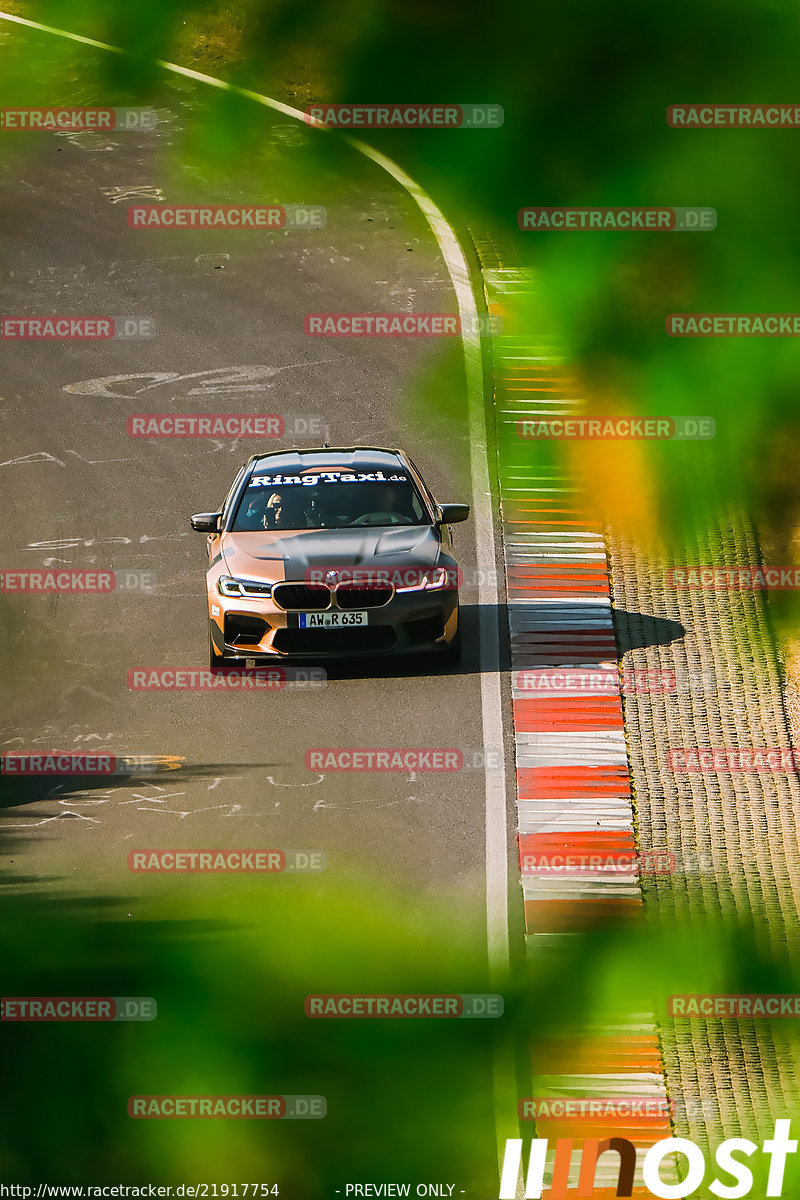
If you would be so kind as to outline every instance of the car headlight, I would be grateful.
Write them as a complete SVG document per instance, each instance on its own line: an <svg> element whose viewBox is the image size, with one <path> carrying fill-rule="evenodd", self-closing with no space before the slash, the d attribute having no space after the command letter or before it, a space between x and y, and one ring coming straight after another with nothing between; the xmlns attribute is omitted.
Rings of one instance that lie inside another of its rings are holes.
<svg viewBox="0 0 800 1200"><path fill-rule="evenodd" d="M228 575L222 575L218 578L217 585L218 591L224 596L239 596L243 594L241 588L240 581Z"/></svg>
<svg viewBox="0 0 800 1200"><path fill-rule="evenodd" d="M455 586L454 577L456 572L444 567L437 567L430 572L427 568L419 570L417 580L411 584L396 587L396 593L402 593L441 590L450 582L451 587Z"/></svg>
<svg viewBox="0 0 800 1200"><path fill-rule="evenodd" d="M234 578L228 575L220 575L217 581L217 588L221 595L228 597L240 597L267 598L271 596L272 585L261 581Z"/></svg>

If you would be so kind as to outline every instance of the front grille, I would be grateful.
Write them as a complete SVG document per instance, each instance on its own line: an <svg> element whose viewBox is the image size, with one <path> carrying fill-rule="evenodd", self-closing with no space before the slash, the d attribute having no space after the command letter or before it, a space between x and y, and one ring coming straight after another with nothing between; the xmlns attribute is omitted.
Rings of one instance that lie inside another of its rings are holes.
<svg viewBox="0 0 800 1200"><path fill-rule="evenodd" d="M262 639L271 627L268 622L260 618L246 614L226 613L224 624L224 640L227 645L257 645Z"/></svg>
<svg viewBox="0 0 800 1200"><path fill-rule="evenodd" d="M341 584L336 591L336 600L339 608L346 610L370 609L380 607L388 603L392 599L393 591L392 587L372 587L355 584Z"/></svg>
<svg viewBox="0 0 800 1200"><path fill-rule="evenodd" d="M315 629L305 630L283 629L277 631L273 640L273 645L276 650L288 654L302 654L351 653L356 656L361 653L388 651L394 647L397 639L391 627L370 627L351 629Z"/></svg>
<svg viewBox="0 0 800 1200"><path fill-rule="evenodd" d="M273 586L273 599L278 606L285 610L293 610L306 611L327 609L331 602L331 591L325 584L308 584L284 582Z"/></svg>

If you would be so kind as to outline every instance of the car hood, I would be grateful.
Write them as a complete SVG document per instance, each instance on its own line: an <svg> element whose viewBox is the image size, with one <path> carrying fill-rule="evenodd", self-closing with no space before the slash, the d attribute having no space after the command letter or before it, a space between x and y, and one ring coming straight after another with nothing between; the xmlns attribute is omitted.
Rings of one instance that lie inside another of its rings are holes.
<svg viewBox="0 0 800 1200"><path fill-rule="evenodd" d="M270 531L228 533L223 536L222 552L226 568L231 575L274 582L286 579L303 580L309 570L316 568L379 568L430 567L436 565L442 548L435 526L415 526L389 529L381 527L335 530L313 530L292 532Z"/></svg>

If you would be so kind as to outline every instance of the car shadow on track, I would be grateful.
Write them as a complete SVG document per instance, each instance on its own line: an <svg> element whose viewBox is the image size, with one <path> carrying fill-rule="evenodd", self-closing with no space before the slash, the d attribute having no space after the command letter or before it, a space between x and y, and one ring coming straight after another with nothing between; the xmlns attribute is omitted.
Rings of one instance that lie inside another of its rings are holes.
<svg viewBox="0 0 800 1200"><path fill-rule="evenodd" d="M628 651L654 646L665 646L681 639L686 635L687 629L679 622L671 619L652 616L648 614L621 609L613 608L612 613L618 649L620 656Z"/></svg>
<svg viewBox="0 0 800 1200"><path fill-rule="evenodd" d="M124 788L137 789L158 781L163 783L192 780L201 780L238 775L247 770L284 765L279 763L237 764L221 764L181 765L170 771L143 772L134 770L112 774L73 775L43 774L3 776L0 791L0 811L48 800L56 804L89 793Z"/></svg>
<svg viewBox="0 0 800 1200"><path fill-rule="evenodd" d="M33 827L39 833L51 822L62 819L81 819L79 812L70 812L69 801L84 801L89 794L101 795L110 789L127 789L133 792L158 781L162 783L195 780L200 781L239 776L249 770L286 765L278 763L207 763L188 766L182 764L170 770L158 770L143 774L135 769L127 773L119 767L125 760L121 756L116 759L119 773L98 775L76 775L40 774L11 777L5 774L0 778L0 888L22 889L58 885L61 876L41 875L29 876L9 871L5 867L14 864L14 855L36 845L36 838L27 831ZM3 817L20 817L20 808L49 801L52 807L37 810L23 833L17 825L3 821ZM86 905L105 905L107 901L86 897Z"/></svg>

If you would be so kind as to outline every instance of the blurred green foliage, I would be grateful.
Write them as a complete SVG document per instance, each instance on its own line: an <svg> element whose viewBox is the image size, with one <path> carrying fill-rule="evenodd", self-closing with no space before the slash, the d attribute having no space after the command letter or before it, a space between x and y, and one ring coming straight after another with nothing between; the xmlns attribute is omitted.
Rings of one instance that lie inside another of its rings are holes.
<svg viewBox="0 0 800 1200"><path fill-rule="evenodd" d="M616 397L619 407L635 413L712 415L717 423L717 439L689 458L673 447L647 450L657 512L677 542L706 519L707 504L748 503L768 531L778 558L792 553L791 540L800 516L799 447L796 421L798 348L796 339L674 339L665 335L664 318L672 311L793 311L798 308L796 279L800 233L796 212L800 149L793 130L680 130L667 127L665 112L670 103L789 101L793 95L800 38L796 6L787 0L679 1L666 10L635 0L618 0L611 11L589 0L547 6L504 0L492 6L458 0L373 0L369 3L274 0L202 5L178 0L146 0L132 9L99 0L45 0L23 8L37 19L110 42L126 50L123 56L97 55L82 63L81 80L86 94L125 93L139 103L164 83L154 58L176 60L303 106L312 99L337 102L432 101L501 103L506 119L501 130L370 131L366 136L420 181L455 222L490 231L507 245L509 259L536 271L541 303L592 404L594 394ZM710 205L718 211L718 228L709 233L520 232L515 223L519 207L545 205ZM265 121L261 107L217 94L208 120L188 131L177 153L201 154L206 170L223 172L249 162ZM33 39L55 89L71 79L69 43L25 34ZM323 179L333 138L319 135L316 165ZM7 90L21 82L9 73Z"/></svg>
<svg viewBox="0 0 800 1200"><path fill-rule="evenodd" d="M318 1198L349 1182L367 1180L456 1181L492 1195L494 1121L491 1070L495 1040L501 1032L530 1050L532 1067L541 1070L553 1061L553 1039L564 1038L568 1055L581 1025L651 1011L664 1018L670 993L800 993L797 964L773 953L763 928L725 916L700 920L679 916L637 931L624 924L572 938L559 955L535 959L528 973L489 983L481 947L453 919L452 907L378 888L377 881L352 876L317 889L307 877L245 881L180 879L180 887L155 888L147 898L38 897L5 888L0 939L3 996L149 995L158 1002L158 1017L150 1023L4 1024L2 1042L4 1082L0 1174L13 1182L146 1183L278 1181L282 1194ZM496 991L506 999L502 1020L311 1020L303 1012L308 993ZM133 1094L238 1094L304 1093L326 1095L329 1115L322 1121L130 1120L126 1100ZM776 1022L776 1044L791 1054L794 1036L786 1022Z"/></svg>
<svg viewBox="0 0 800 1200"><path fill-rule="evenodd" d="M454 221L489 231L508 246L508 261L536 271L537 300L595 412L613 402L629 413L711 415L719 436L696 447L650 446L636 468L651 484L654 525L676 545L729 503L748 503L769 535L774 561L791 558L800 509L797 402L799 350L794 340L670 340L663 319L672 311L796 311L798 300L800 146L797 131L681 131L668 128L664 111L676 102L790 102L796 94L799 39L797 4L775 0L678 0L662 8L636 0L539 5L501 0L490 6L459 0L316 0L212 5L156 0L126 6L101 0L44 0L19 7L27 16L123 47L124 55L105 55L49 36L15 30L4 44L3 104L92 103L170 105L194 86L166 80L155 58L176 60L287 100L501 103L506 121L499 131L370 132L369 138L420 181ZM129 919L117 900L4 895L0 943L3 994L148 994L158 999L160 1017L150 1025L16 1026L3 1030L5 1097L0 1171L9 1178L84 1182L279 1181L289 1194L316 1199L349 1178L385 1178L389 1162L407 1179L466 1179L491 1189L491 1022L309 1022L302 1009L309 991L489 991L481 951L460 935L452 913L402 898L357 879L320 902L300 880L267 896L263 889L159 896ZM719 926L673 923L635 938L613 929L574 942L567 954L506 985L506 1025L534 1044L578 1019L627 1008L662 1012L666 994L682 991L800 991L795 965L731 918ZM264 143L271 118L256 104L211 91L202 95L203 120L176 133L164 159L165 177L177 191L198 183L206 197L223 181L233 195L259 177L270 197L346 186L348 152L336 138L302 131L302 153L285 158L293 138ZM322 1092L329 1101L326 1121L301 1123L120 1121L128 1095L137 1092ZM520 233L515 218L523 205L711 205L720 219L713 233ZM523 310L516 317L536 333L538 317ZM449 382L442 418L455 407Z"/></svg>

